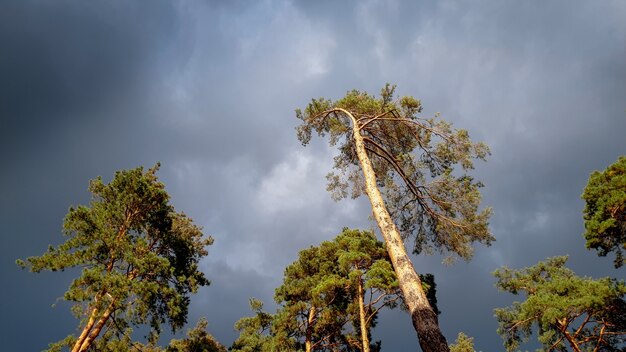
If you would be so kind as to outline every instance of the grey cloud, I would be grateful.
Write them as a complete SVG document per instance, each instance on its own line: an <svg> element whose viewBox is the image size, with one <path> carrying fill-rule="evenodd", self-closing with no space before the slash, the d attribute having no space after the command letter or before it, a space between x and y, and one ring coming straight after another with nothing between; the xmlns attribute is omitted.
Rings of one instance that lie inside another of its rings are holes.
<svg viewBox="0 0 626 352"><path fill-rule="evenodd" d="M212 282L209 287L200 291L191 301L189 322L194 322L203 316L207 317L209 323L209 331L226 345L235 340L238 334L234 328L234 324L239 318L253 315L248 304L250 298L256 298L262 300L266 311L273 312L273 290L277 282L277 277L247 269L234 269L224 262L212 260L206 263L204 270Z"/></svg>
<svg viewBox="0 0 626 352"><path fill-rule="evenodd" d="M0 42L4 49L0 60L3 79L1 87L2 97L2 114L13 121L33 123L32 129L51 126L56 122L63 123L62 118L78 113L85 113L87 109L100 109L127 95L136 95L138 89L145 89L146 79L150 77L150 69L155 63L174 27L174 18L167 13L172 10L167 5L142 8L133 5L121 8L119 3L99 4L78 4L71 2L42 3L27 2L3 3Z"/></svg>

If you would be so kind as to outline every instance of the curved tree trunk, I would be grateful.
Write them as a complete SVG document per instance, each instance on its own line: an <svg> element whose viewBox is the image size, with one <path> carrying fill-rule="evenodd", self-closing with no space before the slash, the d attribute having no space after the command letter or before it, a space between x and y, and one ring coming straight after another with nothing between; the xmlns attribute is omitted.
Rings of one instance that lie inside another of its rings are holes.
<svg viewBox="0 0 626 352"><path fill-rule="evenodd" d="M449 352L448 344L439 327L437 316L428 301L422 286L421 281L411 262L399 232L392 219L384 203L383 198L376 184L376 176L371 162L366 152L363 138L360 132L359 124L351 113L344 109L335 109L345 114L352 120L353 134L357 154L364 175L366 191L372 207L374 217L384 238L390 258L399 281L399 285L411 315L413 325L417 333L420 345L424 352Z"/></svg>

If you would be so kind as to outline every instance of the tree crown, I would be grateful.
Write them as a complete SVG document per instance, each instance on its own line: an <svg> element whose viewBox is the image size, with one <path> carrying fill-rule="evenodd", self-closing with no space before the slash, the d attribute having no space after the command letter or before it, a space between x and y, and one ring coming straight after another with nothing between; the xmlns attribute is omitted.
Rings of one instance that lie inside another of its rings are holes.
<svg viewBox="0 0 626 352"><path fill-rule="evenodd" d="M114 179L108 184L104 184L100 176L90 182L89 189L93 196L89 206L71 207L65 218L63 228L67 241L56 247L50 246L48 251L40 256L29 257L26 261L18 260L18 264L35 272L47 270L55 271L76 267L83 269L64 295L65 300L76 302L73 311L78 317L104 319L107 325L101 339L126 339L131 331L130 326L148 324L153 338L159 335L161 324L168 322L173 331L185 325L188 310L189 294L210 283L199 269L199 260L208 254L206 247L214 242L211 237L204 237L201 231L186 214L177 212L169 202L169 196L156 175L159 164L146 171L141 168L116 172Z"/></svg>
<svg viewBox="0 0 626 352"><path fill-rule="evenodd" d="M497 332L503 337L507 351L516 350L521 342L527 340L532 333L535 325L539 330L539 341L549 349L565 350L567 345L588 346L608 348L617 348L626 342L626 304L623 299L626 292L626 287L623 282L618 282L609 278L596 279L576 276L574 272L565 267L567 256L550 258L533 266L519 270L512 270L505 267L493 272L497 279L496 286L501 290L516 294L525 293L526 299L522 302L516 302L510 307L496 309L495 314L500 326Z"/></svg>
<svg viewBox="0 0 626 352"><path fill-rule="evenodd" d="M362 136L377 179L377 185L385 197L386 206L404 236L415 238L413 250L417 252L437 250L455 254L464 259L471 258L473 251L470 243L477 241L488 244L494 239L487 228L491 209L479 210L481 184L466 173L473 168L474 159L484 159L489 153L488 147L482 143L472 143L466 130L454 130L449 123L436 117L425 119L418 116L422 109L421 101L409 96L398 98L394 96L395 86L387 84L382 90L379 98L357 90L350 91L342 99L335 101L323 98L313 99L304 110L296 109L296 117L303 122L297 128L298 139L305 145L309 143L313 132L321 136L329 135L330 146L338 145L339 153L334 159L334 171L328 174L328 189L336 200L350 196L355 198L365 193L364 180L355 148L354 130Z"/></svg>

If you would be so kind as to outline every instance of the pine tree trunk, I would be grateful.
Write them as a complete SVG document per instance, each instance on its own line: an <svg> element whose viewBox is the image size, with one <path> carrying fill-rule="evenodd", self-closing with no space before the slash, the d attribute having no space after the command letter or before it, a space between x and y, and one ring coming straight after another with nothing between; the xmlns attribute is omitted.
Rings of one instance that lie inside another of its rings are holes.
<svg viewBox="0 0 626 352"><path fill-rule="evenodd" d="M72 349L72 352L78 352L80 347L85 339L88 335L96 321L97 309L93 308L90 315L89 319L86 325L83 329L80 336L79 336Z"/></svg>
<svg viewBox="0 0 626 352"><path fill-rule="evenodd" d="M312 306L309 311L309 312L306 329L306 335L305 346L306 352L311 352L312 350L312 337L313 323L315 315L315 308L316 307Z"/></svg>
<svg viewBox="0 0 626 352"><path fill-rule="evenodd" d="M82 352L87 351L93 342L97 337L108 320L113 311L113 308L115 301L112 301L97 321L94 324L95 318L96 310L94 309L87 325L83 330L80 337L75 343L72 349L72 352Z"/></svg>
<svg viewBox="0 0 626 352"><path fill-rule="evenodd" d="M358 283L358 289L359 311L359 316L361 329L362 349L363 352L370 352L370 347L367 330L366 324L364 304L364 299L363 284L361 278L359 278Z"/></svg>
<svg viewBox="0 0 626 352"><path fill-rule="evenodd" d="M384 238L390 258L397 276L403 296L411 314L413 326L417 333L419 342L423 352L449 352L448 344L439 327L437 316L428 302L419 277L411 262L399 232L392 219L385 205L381 194L377 187L375 173L370 160L366 152L363 138L356 120L347 110L337 108L352 119L353 134L357 155L361 165L365 180L366 191L371 203L374 217Z"/></svg>
<svg viewBox="0 0 626 352"><path fill-rule="evenodd" d="M112 313L112 309L110 306L103 314L98 321L90 333L80 346L79 352L83 352L87 350L91 345L95 339L99 334Z"/></svg>

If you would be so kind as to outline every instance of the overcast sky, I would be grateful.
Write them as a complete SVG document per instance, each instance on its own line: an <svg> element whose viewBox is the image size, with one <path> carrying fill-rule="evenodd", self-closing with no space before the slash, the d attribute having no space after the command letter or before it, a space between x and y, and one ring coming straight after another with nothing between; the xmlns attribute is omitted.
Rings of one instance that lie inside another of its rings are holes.
<svg viewBox="0 0 626 352"><path fill-rule="evenodd" d="M233 323L249 313L248 297L261 298L273 312L273 291L282 281L283 269L297 258L297 251L333 238L345 227L373 228L367 199L333 202L325 190L325 174L330 171L334 151L320 138L304 149L296 139L294 110L315 97L339 98L352 88L377 93L387 81L398 84L397 93L422 99L425 118L437 113L491 147L492 156L476 165L475 176L485 183L483 205L494 207L491 229L497 240L491 247L477 247L474 260L445 267L440 256L413 257L417 271L436 274L441 326L450 343L460 330L474 337L477 350L503 351L492 309L509 305L516 297L496 291L491 273L500 266L525 267L551 256L570 254L569 266L582 275L626 278L625 269L612 269L612 258L601 258L584 249L581 194L591 171L604 168L626 153L626 1L187 1L0 1L0 257L2 321L0 340L4 351L37 351L75 331L77 324L66 304L58 301L76 272L32 274L17 268L15 259L43 253L49 244L62 243L61 224L69 206L89 202L88 180L100 175L108 182L116 170L163 163L159 173L177 209L186 212L216 240L201 267L213 284L192 297L190 327L202 316L208 317L210 332L228 347L237 336ZM419 348L407 313L384 313L374 333L385 351L411 351Z"/></svg>

